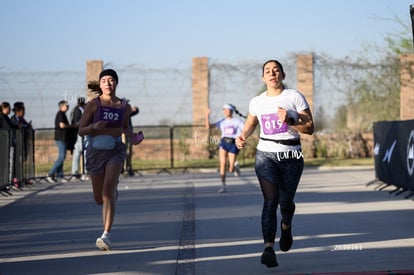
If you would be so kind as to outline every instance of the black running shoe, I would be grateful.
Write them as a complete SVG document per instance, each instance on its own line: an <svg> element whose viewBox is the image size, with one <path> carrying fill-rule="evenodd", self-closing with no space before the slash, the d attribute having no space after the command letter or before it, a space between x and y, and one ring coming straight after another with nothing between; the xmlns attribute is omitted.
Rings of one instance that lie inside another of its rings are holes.
<svg viewBox="0 0 414 275"><path fill-rule="evenodd" d="M285 252L289 251L292 246L293 242L293 238L291 232L291 227L293 226L289 226L289 228L285 230L283 230L282 225L282 221L281 224L281 236L279 242L279 244L280 250Z"/></svg>
<svg viewBox="0 0 414 275"><path fill-rule="evenodd" d="M277 263L275 252L273 248L271 247L266 247L261 257L261 263L265 265L269 268L278 266L278 261Z"/></svg>

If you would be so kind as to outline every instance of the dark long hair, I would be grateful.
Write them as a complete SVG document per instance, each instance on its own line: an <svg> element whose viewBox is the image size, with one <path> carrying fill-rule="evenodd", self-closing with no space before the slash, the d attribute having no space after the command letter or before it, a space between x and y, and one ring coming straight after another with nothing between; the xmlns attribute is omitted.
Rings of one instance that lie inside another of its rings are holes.
<svg viewBox="0 0 414 275"><path fill-rule="evenodd" d="M285 75L285 74L282 64L277 60L269 60L265 62L262 66L262 76L264 75L264 71L265 67L267 64L272 62L276 63L280 70L284 77Z"/></svg>
<svg viewBox="0 0 414 275"><path fill-rule="evenodd" d="M227 104L229 105L233 108L234 112L239 116L243 118L248 118L246 116L242 114L237 110L236 106L235 106L232 104Z"/></svg>

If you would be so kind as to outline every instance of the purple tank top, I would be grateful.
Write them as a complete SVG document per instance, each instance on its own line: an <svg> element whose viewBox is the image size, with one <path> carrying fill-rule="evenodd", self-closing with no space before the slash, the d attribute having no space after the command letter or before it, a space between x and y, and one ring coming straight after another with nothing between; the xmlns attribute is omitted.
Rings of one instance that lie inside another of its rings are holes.
<svg viewBox="0 0 414 275"><path fill-rule="evenodd" d="M108 122L106 126L106 127L111 128L118 128L118 127L122 128L124 124L125 112L126 101L122 98L122 108L115 108L103 106L101 104L99 97L94 99L96 101L98 108L93 117L92 123L103 120Z"/></svg>

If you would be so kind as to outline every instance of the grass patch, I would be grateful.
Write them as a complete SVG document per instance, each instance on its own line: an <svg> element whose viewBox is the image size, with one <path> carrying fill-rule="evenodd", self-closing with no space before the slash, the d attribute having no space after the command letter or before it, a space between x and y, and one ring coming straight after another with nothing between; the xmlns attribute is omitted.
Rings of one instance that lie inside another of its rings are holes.
<svg viewBox="0 0 414 275"><path fill-rule="evenodd" d="M374 166L374 158L364 158L354 159L332 158L312 158L306 159L305 157L305 167L316 167L325 166L330 167L351 166Z"/></svg>
<svg viewBox="0 0 414 275"><path fill-rule="evenodd" d="M171 169L171 164L174 165L172 169L193 168L214 168L219 166L219 162L218 159L205 159L201 160L175 160L171 163L171 160L151 161L133 160L133 168L136 170L167 169ZM374 167L374 158L345 159L341 158L305 158L305 167L323 167L358 166L370 166ZM36 165L36 169L35 174L38 176L45 176L53 165L53 163L49 164ZM248 159L238 159L238 161L242 167L254 167L254 159ZM65 160L64 169L65 174L71 174L71 161Z"/></svg>

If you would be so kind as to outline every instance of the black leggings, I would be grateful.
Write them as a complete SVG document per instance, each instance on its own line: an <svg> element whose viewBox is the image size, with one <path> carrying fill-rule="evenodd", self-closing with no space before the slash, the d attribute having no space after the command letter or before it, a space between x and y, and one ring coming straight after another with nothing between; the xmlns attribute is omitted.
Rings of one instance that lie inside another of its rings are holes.
<svg viewBox="0 0 414 275"><path fill-rule="evenodd" d="M282 218L282 222L286 225L290 225L295 211L295 206L294 199L296 192L303 170L304 165L303 158L299 158L281 159L276 156L277 153L273 153L257 151L255 169L260 184L264 199L261 221L263 238L265 243L274 243L277 229L277 209L279 204Z"/></svg>

